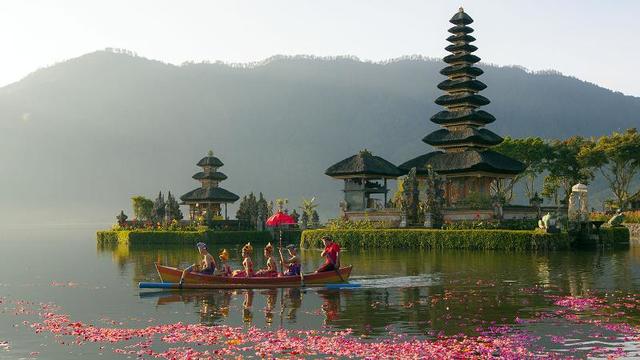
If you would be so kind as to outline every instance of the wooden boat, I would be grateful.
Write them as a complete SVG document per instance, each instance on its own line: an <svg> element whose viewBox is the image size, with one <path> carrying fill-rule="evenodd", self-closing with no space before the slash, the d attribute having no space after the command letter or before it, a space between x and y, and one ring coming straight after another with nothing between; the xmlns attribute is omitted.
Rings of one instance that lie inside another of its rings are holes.
<svg viewBox="0 0 640 360"><path fill-rule="evenodd" d="M182 288L266 288L289 287L314 286L324 286L328 284L346 282L351 274L352 266L341 267L339 271L303 274L303 277L297 275L291 276L269 277L230 277L210 275L193 272L188 272L184 275ZM183 269L161 265L157 263L155 265L160 278L163 283L179 283L183 274Z"/></svg>

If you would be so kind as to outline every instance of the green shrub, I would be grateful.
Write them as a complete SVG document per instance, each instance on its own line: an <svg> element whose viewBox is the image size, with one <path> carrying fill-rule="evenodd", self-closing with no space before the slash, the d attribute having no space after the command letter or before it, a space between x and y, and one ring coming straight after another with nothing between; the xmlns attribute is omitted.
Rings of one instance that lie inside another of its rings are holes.
<svg viewBox="0 0 640 360"><path fill-rule="evenodd" d="M640 210L635 210L637 211L630 211L624 212L625 218L624 222L627 223L640 223Z"/></svg>
<svg viewBox="0 0 640 360"><path fill-rule="evenodd" d="M449 230L427 229L387 229L365 230L307 230L302 233L301 247L321 247L321 236L329 235L344 247L353 248L410 248L459 249L493 249L516 250L552 249L565 249L570 247L570 241L567 233L553 234L548 234L536 231L512 230Z"/></svg>
<svg viewBox="0 0 640 360"><path fill-rule="evenodd" d="M495 229L512 230L535 230L537 227L537 220L531 219L506 219L500 221L490 220L462 221L457 221L445 223L442 228L448 230L486 229L487 230Z"/></svg>
<svg viewBox="0 0 640 360"><path fill-rule="evenodd" d="M623 212L624 216L624 223L640 223L640 209L635 211L627 211ZM589 218L593 221L603 221L607 222L614 215L601 212L591 212Z"/></svg>
<svg viewBox="0 0 640 360"><path fill-rule="evenodd" d="M127 243L164 244L171 243L194 244L198 242L205 242L209 243L220 242L236 242L240 243L249 242L266 242L272 240L270 232L264 231L213 231L200 229L196 231L191 231L149 230L137 229L139 230L101 231L97 231L97 241L100 243Z"/></svg>
<svg viewBox="0 0 640 360"><path fill-rule="evenodd" d="M589 220L594 221L602 221L607 222L611 217L611 215L609 215L603 212L591 212L589 215Z"/></svg>
<svg viewBox="0 0 640 360"><path fill-rule="evenodd" d="M333 230L360 229L374 229L389 228L393 227L393 223L388 221L373 221L368 219L355 221L341 218L332 219L327 222L326 229Z"/></svg>
<svg viewBox="0 0 640 360"><path fill-rule="evenodd" d="M630 232L628 228L621 226L619 227L601 227L599 231L599 238L601 243L606 245L625 244L629 243L630 239Z"/></svg>

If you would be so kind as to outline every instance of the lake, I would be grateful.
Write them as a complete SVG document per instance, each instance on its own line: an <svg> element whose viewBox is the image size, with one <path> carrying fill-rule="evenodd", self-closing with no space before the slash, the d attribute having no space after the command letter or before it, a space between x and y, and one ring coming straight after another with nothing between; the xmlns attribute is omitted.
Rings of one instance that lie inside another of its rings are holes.
<svg viewBox="0 0 640 360"><path fill-rule="evenodd" d="M640 247L539 253L415 250L344 250L341 256L343 264L353 264L352 281L362 284L362 288L341 290L303 289L212 291L155 291L137 289L138 281L158 281L153 262L175 265L194 263L199 258L195 248L174 246L96 247L94 227L60 227L27 229L0 229L0 359L37 358L41 359L150 357L161 352L167 358L170 351L184 355L193 347L202 354L211 349L230 347L236 349L229 353L215 353L213 357L240 354L251 357L267 353L279 345L273 334L294 344L302 336L314 352L311 357L337 356L365 354L367 346L407 347L467 344L476 356L488 355L508 357L511 343L538 354L585 356L603 354L622 356L637 356L640 313ZM320 250L303 250L303 268L312 270L321 263ZM210 249L215 255L224 246L232 255L231 267L239 267L239 244L220 244ZM511 342L485 354L488 338ZM255 244L254 264L262 264L261 244ZM331 343L309 342L309 335L331 339ZM215 334L218 344L201 337ZM336 353L335 344L344 344L343 353ZM186 332L199 340L179 338ZM289 353L307 355L302 347Z"/></svg>

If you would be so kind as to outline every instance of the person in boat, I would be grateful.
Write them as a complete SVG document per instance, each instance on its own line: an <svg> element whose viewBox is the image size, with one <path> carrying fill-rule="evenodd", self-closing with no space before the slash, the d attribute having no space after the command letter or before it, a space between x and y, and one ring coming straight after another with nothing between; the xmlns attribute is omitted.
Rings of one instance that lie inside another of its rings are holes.
<svg viewBox="0 0 640 360"><path fill-rule="evenodd" d="M241 253L243 258L242 267L243 265L243 269L239 270L235 270L232 275L234 277L250 277L254 276L253 267L253 263L251 259L251 255L253 251L253 248L249 242L242 247Z"/></svg>
<svg viewBox="0 0 640 360"><path fill-rule="evenodd" d="M276 262L273 255L273 247L271 243L268 243L264 249L264 256L266 259L266 268L261 269L256 272L255 276L266 277L277 277L278 273Z"/></svg>
<svg viewBox="0 0 640 360"><path fill-rule="evenodd" d="M316 270L316 273L321 272L331 271L335 271L339 270L340 266L340 253L341 247L335 242L334 242L330 236L326 235L321 238L325 247L321 254L322 257L325 257L325 263L321 267Z"/></svg>
<svg viewBox="0 0 640 360"><path fill-rule="evenodd" d="M229 258L229 254L227 250L228 249L223 249L219 255L219 258L221 262L221 264L216 274L220 276L231 276L232 272L231 268L228 263Z"/></svg>
<svg viewBox="0 0 640 360"><path fill-rule="evenodd" d="M290 244L286 247L289 254L289 259L284 259L280 250L281 262L282 260L282 267L286 270L283 275L288 276L300 275L301 270L301 266L300 262L295 245Z"/></svg>
<svg viewBox="0 0 640 360"><path fill-rule="evenodd" d="M215 260L212 255L208 252L206 243L200 242L196 244L196 245L200 254L203 258L200 266L196 268L197 271L204 274L214 274L216 268L216 264Z"/></svg>

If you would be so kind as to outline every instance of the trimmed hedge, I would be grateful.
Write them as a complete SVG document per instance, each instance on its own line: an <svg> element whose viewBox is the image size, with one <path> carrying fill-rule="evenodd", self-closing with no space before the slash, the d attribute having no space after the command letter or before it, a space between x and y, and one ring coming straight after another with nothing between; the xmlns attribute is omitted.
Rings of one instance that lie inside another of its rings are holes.
<svg viewBox="0 0 640 360"><path fill-rule="evenodd" d="M215 231L209 230L187 231L153 230L107 230L107 231L97 231L97 241L104 244L109 243L128 244L132 243L159 244L177 243L184 244L194 244L198 242L205 242L209 243L218 242L265 242L272 241L271 234L267 231Z"/></svg>
<svg viewBox="0 0 640 360"><path fill-rule="evenodd" d="M630 242L630 233L629 229L623 226L618 227L601 227L599 230L599 239L601 243L606 245L627 244Z"/></svg>
<svg viewBox="0 0 640 360"><path fill-rule="evenodd" d="M302 233L301 242L301 247L321 247L321 236L329 235L344 247L357 248L410 248L461 249L503 250L568 249L572 243L567 233L549 234L537 231L517 230L450 230L428 229L400 229L326 230L306 230Z"/></svg>

